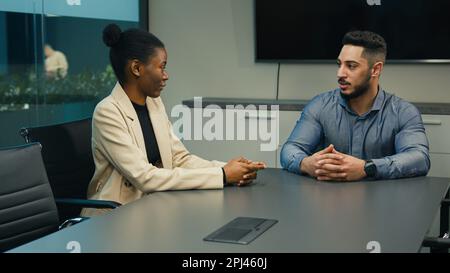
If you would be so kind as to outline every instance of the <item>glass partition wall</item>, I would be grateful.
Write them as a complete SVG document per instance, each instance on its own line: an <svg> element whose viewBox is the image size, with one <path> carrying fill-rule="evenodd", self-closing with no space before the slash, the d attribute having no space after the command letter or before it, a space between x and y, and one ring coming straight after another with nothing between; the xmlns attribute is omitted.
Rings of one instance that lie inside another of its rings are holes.
<svg viewBox="0 0 450 273"><path fill-rule="evenodd" d="M116 81L112 69L109 64L108 49L102 42L102 30L108 23L116 23L123 29L134 27L148 29L148 0L3 0L0 3L0 147L23 144L24 140L19 134L20 128L65 122L90 117L97 103L110 92Z"/></svg>

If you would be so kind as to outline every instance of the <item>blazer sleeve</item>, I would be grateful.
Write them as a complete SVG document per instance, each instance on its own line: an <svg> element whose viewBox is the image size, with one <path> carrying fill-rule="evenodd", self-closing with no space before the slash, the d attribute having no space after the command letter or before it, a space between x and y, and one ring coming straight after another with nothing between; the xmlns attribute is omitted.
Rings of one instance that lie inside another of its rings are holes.
<svg viewBox="0 0 450 273"><path fill-rule="evenodd" d="M190 162L189 158L176 141L173 141L173 145L178 145L172 148L179 153L176 156L179 163L172 169L157 168L148 162L144 154L133 141L133 136L129 133L127 125L125 121L126 117L122 115L118 107L110 102L103 104L99 104L95 112L93 119L93 140L98 148L114 168L139 190L146 193L169 190L202 189L212 189L223 188L223 177L222 170L212 164L199 164L204 161L195 159L193 162L199 162L196 169L181 168L184 162ZM163 130L167 128L157 128ZM170 132L171 137L174 133Z"/></svg>

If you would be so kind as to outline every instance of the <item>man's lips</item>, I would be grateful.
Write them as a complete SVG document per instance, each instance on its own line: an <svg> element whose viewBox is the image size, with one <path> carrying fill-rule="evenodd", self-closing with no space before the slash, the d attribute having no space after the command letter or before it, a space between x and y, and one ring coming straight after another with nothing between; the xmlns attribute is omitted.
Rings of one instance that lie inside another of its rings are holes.
<svg viewBox="0 0 450 273"><path fill-rule="evenodd" d="M350 83L343 81L338 81L339 87L343 90L347 89L350 85Z"/></svg>
<svg viewBox="0 0 450 273"><path fill-rule="evenodd" d="M343 85L339 84L339 86L342 90L346 90L349 86L350 85Z"/></svg>

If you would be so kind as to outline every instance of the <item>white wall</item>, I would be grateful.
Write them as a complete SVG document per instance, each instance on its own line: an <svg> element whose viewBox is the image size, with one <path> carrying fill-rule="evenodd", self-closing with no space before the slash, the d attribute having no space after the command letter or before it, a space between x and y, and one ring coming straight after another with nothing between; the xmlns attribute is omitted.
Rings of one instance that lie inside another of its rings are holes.
<svg viewBox="0 0 450 273"><path fill-rule="evenodd" d="M387 64L382 74L380 83L382 88L407 100L413 102L445 102L450 103L450 64ZM280 99L309 99L318 93L336 88L336 71L337 65L313 64L308 65L290 64L285 64L281 66L280 75Z"/></svg>
<svg viewBox="0 0 450 273"><path fill-rule="evenodd" d="M172 105L180 103L184 99L189 99L194 96L258 98L275 98L276 64L254 64L253 16L253 0L151 0L149 6L150 30L165 43L168 53L168 70L170 79L167 86L162 95L168 112Z"/></svg>
<svg viewBox="0 0 450 273"><path fill-rule="evenodd" d="M151 0L150 5L150 28L166 45L169 57L168 70L171 78L162 96L170 112L171 106L194 96L260 98L275 98L277 64L254 63L254 33L253 0ZM410 101L419 102L450 102L450 68L449 64L429 65L409 64L411 65L387 64L380 83L383 88ZM310 99L316 94L336 87L336 64L282 64L280 72L280 99Z"/></svg>

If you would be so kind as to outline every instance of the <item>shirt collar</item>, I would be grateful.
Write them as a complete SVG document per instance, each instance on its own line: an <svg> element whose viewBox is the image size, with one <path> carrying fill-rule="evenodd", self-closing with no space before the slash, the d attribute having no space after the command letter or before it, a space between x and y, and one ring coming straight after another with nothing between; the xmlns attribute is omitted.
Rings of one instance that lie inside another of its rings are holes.
<svg viewBox="0 0 450 273"><path fill-rule="evenodd" d="M385 96L385 92L381 87L377 88L379 89L378 93L375 99L371 109L367 112L369 113L373 111L376 111L381 110L382 106L384 102ZM348 105L346 100L342 98L341 93L340 95L341 89L338 88L337 91L338 101L341 106L349 112L351 113L355 113L354 112Z"/></svg>
<svg viewBox="0 0 450 273"><path fill-rule="evenodd" d="M372 107L371 110L372 111L377 110L381 110L382 106L384 102L385 96L385 91L380 87L379 86L379 90Z"/></svg>

